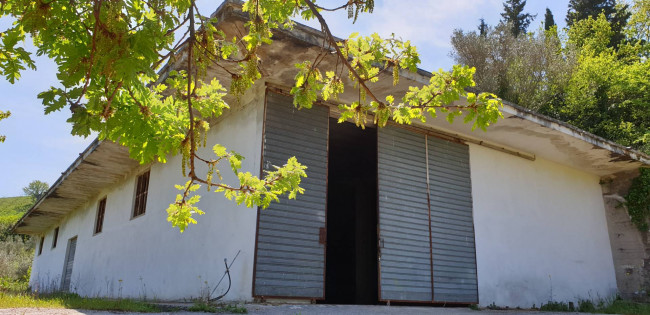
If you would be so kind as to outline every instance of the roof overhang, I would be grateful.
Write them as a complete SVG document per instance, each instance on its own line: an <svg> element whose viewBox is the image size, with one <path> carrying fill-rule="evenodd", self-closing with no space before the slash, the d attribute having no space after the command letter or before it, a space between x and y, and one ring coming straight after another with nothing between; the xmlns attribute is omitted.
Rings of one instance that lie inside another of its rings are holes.
<svg viewBox="0 0 650 315"><path fill-rule="evenodd" d="M605 176L650 166L649 156L581 130L563 122L538 114L511 103L504 102L503 112L504 117L485 131L471 131L470 124L463 124L460 119L455 124L448 124L444 118L429 119L426 123L413 123L418 127L511 153L533 160L539 157L562 164L599 176ZM137 168L138 162L130 159L126 148L112 142L95 140L75 161L40 200L15 224L14 231L23 234L40 234L56 224L67 214L81 207L103 190L120 181ZM264 81L275 86L290 88L297 72L294 64L313 59L322 52L323 32L297 23L293 29L281 29L274 32L274 43L259 48L258 53L262 60L260 68ZM428 83L431 74L421 69L415 73L402 71L399 83L393 86L391 75L386 73L379 82L368 84L382 98L389 94L400 98L410 86L420 86ZM217 27L223 30L229 38L240 36L248 17L241 10L241 1L227 0L211 16L218 18ZM230 84L231 76L221 68L209 67L207 77L217 77L225 87ZM359 96L347 81L346 92L338 97L340 102L352 102ZM336 56L330 54L321 61L320 69L333 69L336 64ZM181 68L183 58L178 58L179 62L165 67L162 71Z"/></svg>
<svg viewBox="0 0 650 315"><path fill-rule="evenodd" d="M95 197L104 189L122 180L139 165L137 161L130 159L126 148L110 141L100 141L96 139L86 149L68 168L46 193L14 226L14 232L21 234L40 234L59 222L71 212L83 206Z"/></svg>

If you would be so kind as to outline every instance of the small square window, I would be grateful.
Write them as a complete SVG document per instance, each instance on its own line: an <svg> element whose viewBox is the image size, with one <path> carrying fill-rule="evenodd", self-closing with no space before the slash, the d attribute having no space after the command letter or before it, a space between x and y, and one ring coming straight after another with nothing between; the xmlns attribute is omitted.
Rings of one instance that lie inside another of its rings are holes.
<svg viewBox="0 0 650 315"><path fill-rule="evenodd" d="M55 228L54 231L52 245L52 249L56 248L57 244L59 231L59 227Z"/></svg>
<svg viewBox="0 0 650 315"><path fill-rule="evenodd" d="M39 255L43 254L42 253L42 251L44 243L44 238L46 237L42 236L44 237L41 237L39 245L38 254Z"/></svg>
<svg viewBox="0 0 650 315"><path fill-rule="evenodd" d="M103 199L99 201L98 206L96 221L94 229L94 234L97 234L102 232L105 213L106 204L107 198L103 198Z"/></svg>
<svg viewBox="0 0 650 315"><path fill-rule="evenodd" d="M150 171L146 171L137 177L136 184L136 190L134 204L133 213L132 217L136 217L145 214L146 208L147 199L149 182Z"/></svg>

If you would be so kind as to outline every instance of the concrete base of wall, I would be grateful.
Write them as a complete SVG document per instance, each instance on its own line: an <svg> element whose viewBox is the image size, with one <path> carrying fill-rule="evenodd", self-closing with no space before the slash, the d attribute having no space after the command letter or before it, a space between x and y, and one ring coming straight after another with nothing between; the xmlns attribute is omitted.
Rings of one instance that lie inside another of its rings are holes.
<svg viewBox="0 0 650 315"><path fill-rule="evenodd" d="M644 301L650 301L650 245L648 241L648 232L639 231L631 221L626 208L623 203L625 202L624 196L628 193L633 178L639 175L638 171L620 173L602 180L603 196L605 204L608 229L615 268L617 285L621 298Z"/></svg>

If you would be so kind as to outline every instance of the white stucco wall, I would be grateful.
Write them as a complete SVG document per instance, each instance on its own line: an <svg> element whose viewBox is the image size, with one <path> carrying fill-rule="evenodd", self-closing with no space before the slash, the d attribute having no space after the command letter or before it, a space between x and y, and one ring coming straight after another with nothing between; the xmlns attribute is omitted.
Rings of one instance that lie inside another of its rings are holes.
<svg viewBox="0 0 650 315"><path fill-rule="evenodd" d="M201 191L202 199L199 205L207 213L197 218L200 224L191 226L182 235L166 221L166 209L177 193L173 185L185 182L180 173L180 157L169 158L168 164L152 164L146 215L131 220L135 178L146 166L101 193L61 222L58 246L51 250L52 229L46 235L42 255L36 255L33 264L31 284L34 289L43 290L59 287L68 239L77 236L78 240L71 286L72 291L88 296L128 297L167 300L189 299L200 296L207 285L213 287L224 272L223 258L233 259L238 250L242 250L231 271L233 283L226 300L251 300L257 210L238 206L218 194ZM617 291L603 202L598 177L542 159L530 161L476 145L469 145L472 181L479 295L480 304L484 306L494 303L500 306L529 307L550 301L575 301L580 298L609 298ZM264 85L260 84L234 108L226 112L222 120L210 130L206 154L215 143L219 143L246 156L242 170L259 173L263 119ZM93 235L98 201L106 195L107 201L103 233ZM225 279L215 294L221 293L228 286Z"/></svg>
<svg viewBox="0 0 650 315"><path fill-rule="evenodd" d="M232 287L225 300L251 300L257 210L238 206L220 194L207 192L204 187L200 191L202 198L198 206L207 213L196 218L199 224L191 226L182 234L167 221L166 209L178 192L173 185L185 183L180 171L180 155L169 159L166 164L152 164L146 211L143 216L131 219L136 174L144 170L147 166L103 192L80 209L76 210L60 224L59 241L56 249L51 249L52 229L47 233L42 254L35 256L30 283L34 289L44 290L59 287L68 239L78 235L77 247L71 281L71 291L87 296L128 297L167 300L177 300L199 297L208 284L212 289L225 271L224 257L230 262L241 251L231 270ZM212 145L219 143L245 156L241 170L259 174L263 118L264 88L263 83L241 101L244 106L233 106L210 131L204 156L210 156ZM93 236L98 201L105 195L107 199L103 232ZM227 182L234 178L226 161L222 167ZM228 287L227 277L214 294L219 295Z"/></svg>
<svg viewBox="0 0 650 315"><path fill-rule="evenodd" d="M475 145L470 145L470 157L473 198L478 280L480 305L486 306L492 303L501 306L522 307L526 308L550 301L575 301L581 298L593 299L613 297L616 292L616 281L599 178L558 164L540 159L530 161Z"/></svg>

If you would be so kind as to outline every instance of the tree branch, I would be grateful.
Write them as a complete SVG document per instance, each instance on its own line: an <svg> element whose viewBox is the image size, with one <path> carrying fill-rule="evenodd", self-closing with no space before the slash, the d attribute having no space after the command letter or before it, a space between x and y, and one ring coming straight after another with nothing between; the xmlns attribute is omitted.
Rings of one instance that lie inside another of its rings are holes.
<svg viewBox="0 0 650 315"><path fill-rule="evenodd" d="M89 67L86 73L84 80L84 85L81 93L79 97L75 103L77 106L71 106L70 110L74 112L77 107L85 94L89 85L90 78L94 63L93 61L96 50L96 36L99 31L100 21L100 12L103 0L95 0L94 3L93 15L95 19L95 24L93 28L93 32L91 42L91 50L89 59Z"/></svg>
<svg viewBox="0 0 650 315"><path fill-rule="evenodd" d="M314 15L315 15L318 20L330 43L335 49L336 53L343 63L353 75L357 79L359 86L363 88L368 96L370 96L373 100L381 105L386 105L377 98L374 94L366 85L364 81L360 76L356 70L351 65L348 60L343 54L338 46L336 41L329 28L324 18L323 18L315 4L310 0L305 0L305 1Z"/></svg>

